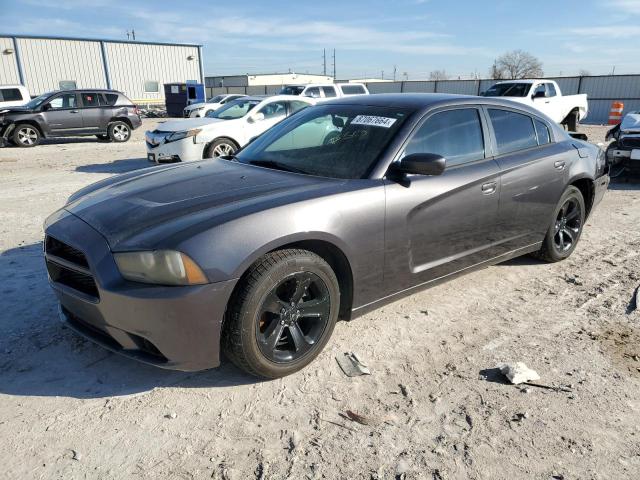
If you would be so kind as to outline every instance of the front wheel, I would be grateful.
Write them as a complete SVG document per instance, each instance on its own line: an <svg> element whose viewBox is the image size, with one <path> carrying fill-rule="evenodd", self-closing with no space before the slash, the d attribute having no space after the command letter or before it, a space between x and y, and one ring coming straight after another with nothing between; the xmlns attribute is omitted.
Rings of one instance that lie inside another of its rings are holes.
<svg viewBox="0 0 640 480"><path fill-rule="evenodd" d="M12 138L14 144L19 147L34 147L40 143L41 137L39 130L35 127L29 124L20 124L15 127Z"/></svg>
<svg viewBox="0 0 640 480"><path fill-rule="evenodd" d="M203 158L217 158L223 156L227 156L234 155L239 148L232 140L224 138L220 138L211 143L204 151Z"/></svg>
<svg viewBox="0 0 640 480"><path fill-rule="evenodd" d="M553 219L544 240L540 250L533 255L548 262L557 262L565 259L569 257L575 249L580 238L582 231L586 215L585 202L582 194L579 189L573 186L569 186L565 191L560 200L554 212Z"/></svg>
<svg viewBox="0 0 640 480"><path fill-rule="evenodd" d="M269 253L253 265L242 281L231 302L224 324L222 345L225 355L238 367L253 375L266 378L279 378L300 370L318 356L330 338L337 320L340 300L340 293L337 279L331 267L319 256L306 250L286 249Z"/></svg>
<svg viewBox="0 0 640 480"><path fill-rule="evenodd" d="M127 123L121 121L117 121L110 124L108 130L108 135L111 140L115 142L121 143L126 142L130 139L131 133L131 129Z"/></svg>

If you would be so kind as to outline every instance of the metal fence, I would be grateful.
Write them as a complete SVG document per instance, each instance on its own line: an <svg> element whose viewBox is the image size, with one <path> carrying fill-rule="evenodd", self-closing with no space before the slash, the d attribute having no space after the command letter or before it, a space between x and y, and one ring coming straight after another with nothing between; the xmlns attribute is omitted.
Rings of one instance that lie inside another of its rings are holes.
<svg viewBox="0 0 640 480"><path fill-rule="evenodd" d="M564 95L581 94L587 94L589 103L589 114L583 123L594 124L606 124L612 101L622 101L624 105L624 112L635 110L640 110L640 75L611 75L605 76L550 77L549 80L555 80L559 85ZM386 93L446 93L476 95L488 89L497 80L486 79L482 80L461 80L380 82L366 83L371 94ZM263 86L233 87L210 87L206 88L208 97L223 93L239 93L253 95L270 95L278 93L282 86L276 85L267 85Z"/></svg>

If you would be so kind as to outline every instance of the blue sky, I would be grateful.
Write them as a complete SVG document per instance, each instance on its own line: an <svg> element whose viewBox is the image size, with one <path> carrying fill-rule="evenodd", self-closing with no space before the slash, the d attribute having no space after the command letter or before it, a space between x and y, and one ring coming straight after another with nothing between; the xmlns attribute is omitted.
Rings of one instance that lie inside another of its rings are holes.
<svg viewBox="0 0 640 480"><path fill-rule="evenodd" d="M322 49L326 48L330 71L330 51L337 49L337 77L344 78L392 76L395 64L398 79L406 72L409 79L426 78L430 71L443 69L453 76L469 76L476 72L484 78L494 59L505 51L520 48L541 58L546 75L572 75L583 69L595 74L610 73L615 65L616 73L640 73L640 0L538 0L529 2L508 0L380 0L360 1L334 0L258 1L156 0L152 2L100 0L0 0L2 5L1 33L77 36L124 39L127 30L135 27L137 40L197 43L204 44L205 75L288 71L322 73Z"/></svg>

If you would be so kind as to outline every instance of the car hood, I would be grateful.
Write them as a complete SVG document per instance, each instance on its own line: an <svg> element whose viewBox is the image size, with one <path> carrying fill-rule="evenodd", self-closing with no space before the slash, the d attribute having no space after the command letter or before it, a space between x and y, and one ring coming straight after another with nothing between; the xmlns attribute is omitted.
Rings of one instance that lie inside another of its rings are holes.
<svg viewBox="0 0 640 480"><path fill-rule="evenodd" d="M3 107L5 108L0 107L0 116L5 115L9 115L13 113L30 113L34 112L34 110L23 106L15 106L11 107Z"/></svg>
<svg viewBox="0 0 640 480"><path fill-rule="evenodd" d="M191 110L205 107L207 104L203 102L198 102L200 103L194 103L189 105L185 107L185 110Z"/></svg>
<svg viewBox="0 0 640 480"><path fill-rule="evenodd" d="M303 200L331 194L342 188L346 181L290 173L223 160L206 160L175 165L152 168L107 179L85 188L72 196L65 209L85 221L104 236L114 251L163 248L170 248L202 231L253 213Z"/></svg>
<svg viewBox="0 0 640 480"><path fill-rule="evenodd" d="M188 130L198 128L216 123L226 121L220 119L203 117L203 118L182 119L164 122L159 124L156 129L157 131L168 132L175 132Z"/></svg>

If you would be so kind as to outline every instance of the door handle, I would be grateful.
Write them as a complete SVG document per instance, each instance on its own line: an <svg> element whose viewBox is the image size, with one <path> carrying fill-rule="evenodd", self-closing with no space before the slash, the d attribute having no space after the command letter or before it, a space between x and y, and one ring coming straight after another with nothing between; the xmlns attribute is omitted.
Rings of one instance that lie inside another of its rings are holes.
<svg viewBox="0 0 640 480"><path fill-rule="evenodd" d="M488 195L492 194L496 191L497 187L497 182L489 182L484 184L483 184L481 188L483 194Z"/></svg>
<svg viewBox="0 0 640 480"><path fill-rule="evenodd" d="M565 161L557 161L554 163L554 167L558 170L564 170L566 163Z"/></svg>

